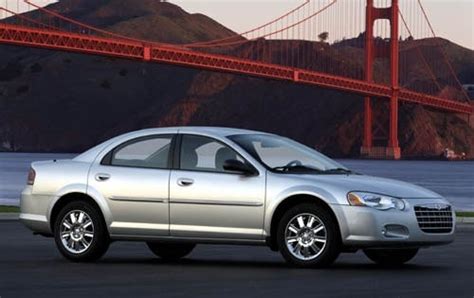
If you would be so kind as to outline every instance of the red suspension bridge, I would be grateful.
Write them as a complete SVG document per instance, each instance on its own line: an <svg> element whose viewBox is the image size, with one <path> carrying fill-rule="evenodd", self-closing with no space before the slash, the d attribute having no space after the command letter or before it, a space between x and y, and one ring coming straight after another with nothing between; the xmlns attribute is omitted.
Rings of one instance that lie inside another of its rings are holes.
<svg viewBox="0 0 474 298"><path fill-rule="evenodd" d="M399 101L423 105L449 113L472 114L474 110L455 73L446 53L443 40L437 39L421 0L306 0L290 11L249 31L218 39L185 44L168 44L126 36L89 25L76 20L52 6L43 7L31 0L0 0L0 10L4 16L0 23L0 43L123 58L224 72L318 86L358 94L364 96L364 136L361 154L370 157L401 158L398 137L398 117ZM374 104L386 105L388 113L388 130L373 113ZM386 135L386 144L375 146L374 140L376 131L383 131ZM349 53L341 53L340 44L349 44L354 50ZM430 82L418 83L415 78L421 75L430 78ZM376 64L382 69L387 71L375 71ZM424 47L414 41L423 40Z"/></svg>

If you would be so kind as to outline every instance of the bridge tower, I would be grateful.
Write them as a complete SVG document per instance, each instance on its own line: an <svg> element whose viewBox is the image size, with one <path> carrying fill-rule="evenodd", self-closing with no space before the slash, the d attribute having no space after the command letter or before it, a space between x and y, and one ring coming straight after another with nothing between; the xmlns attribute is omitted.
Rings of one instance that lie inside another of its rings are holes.
<svg viewBox="0 0 474 298"><path fill-rule="evenodd" d="M381 19L385 19L389 21L390 25L390 42L389 46L390 64L390 76L391 96L389 99L389 118L388 141L386 147L375 147L373 140L373 122L372 99L368 96L364 98L364 132L363 143L361 149L361 155L365 157L372 158L400 159L401 153L398 141L398 104L399 82L399 15L399 11L398 0L391 0L391 7L378 8L374 6L374 0L367 0L366 13L365 55L365 80L369 82L373 82L373 67L376 54L374 35L374 25L376 20Z"/></svg>

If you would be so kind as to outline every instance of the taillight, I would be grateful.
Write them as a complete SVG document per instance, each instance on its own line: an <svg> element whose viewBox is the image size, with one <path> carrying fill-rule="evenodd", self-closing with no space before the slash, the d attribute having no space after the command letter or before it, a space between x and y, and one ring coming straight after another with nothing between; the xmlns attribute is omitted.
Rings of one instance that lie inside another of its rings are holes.
<svg viewBox="0 0 474 298"><path fill-rule="evenodd" d="M28 175L27 181L27 185L33 185L35 180L36 174L35 170L32 168L30 168Z"/></svg>

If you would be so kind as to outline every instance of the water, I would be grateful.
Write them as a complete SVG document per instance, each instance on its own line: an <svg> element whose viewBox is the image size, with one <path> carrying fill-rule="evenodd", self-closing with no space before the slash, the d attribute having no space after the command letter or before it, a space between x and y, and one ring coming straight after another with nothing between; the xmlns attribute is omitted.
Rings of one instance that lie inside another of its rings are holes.
<svg viewBox="0 0 474 298"><path fill-rule="evenodd" d="M422 186L442 195L452 203L457 210L474 210L474 161L408 161L372 160L337 160L347 167L357 172L369 175L391 178L408 182Z"/></svg>
<svg viewBox="0 0 474 298"><path fill-rule="evenodd" d="M19 205L19 200L22 189L24 188L26 183L28 172L31 162L36 161L58 159L68 159L73 157L76 155L68 154L50 154L28 153L0 153L0 205L10 205L14 206Z"/></svg>
<svg viewBox="0 0 474 298"><path fill-rule="evenodd" d="M474 210L474 162L469 161L461 162L433 161L386 161L352 160L347 159L338 161L349 168L358 172L365 174L396 179L414 183L432 190L444 196L453 203L456 209L461 210ZM0 205L18 205L21 191L25 184L29 166L32 161L58 159L65 159L74 157L74 154L49 154L27 153L0 153Z"/></svg>

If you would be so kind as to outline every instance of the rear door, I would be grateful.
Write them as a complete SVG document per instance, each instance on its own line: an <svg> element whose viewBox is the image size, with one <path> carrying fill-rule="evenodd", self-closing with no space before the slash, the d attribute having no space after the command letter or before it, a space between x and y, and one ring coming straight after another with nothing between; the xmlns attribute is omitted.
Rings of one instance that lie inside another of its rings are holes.
<svg viewBox="0 0 474 298"><path fill-rule="evenodd" d="M170 232L172 236L210 238L255 239L263 239L263 226L265 187L265 172L254 176L246 176L232 172L223 169L223 162L228 159L237 159L244 161L242 157L226 144L209 137L183 134L179 154L179 167L171 172L170 181Z"/></svg>
<svg viewBox="0 0 474 298"><path fill-rule="evenodd" d="M142 137L130 140L120 145L108 153L101 162L96 164L90 169L89 180L90 187L100 192L107 201L111 210L113 221L110 228L111 233L119 235L169 235L169 212L168 208L169 190L168 186L169 182L172 144L174 135L167 134Z"/></svg>

